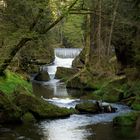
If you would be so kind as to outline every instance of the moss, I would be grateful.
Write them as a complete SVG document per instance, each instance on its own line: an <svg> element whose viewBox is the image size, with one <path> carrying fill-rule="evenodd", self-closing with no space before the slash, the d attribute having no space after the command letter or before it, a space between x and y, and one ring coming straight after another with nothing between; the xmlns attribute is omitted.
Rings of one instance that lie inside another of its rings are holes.
<svg viewBox="0 0 140 140"><path fill-rule="evenodd" d="M29 112L28 112L24 114L22 118L22 122L25 123L31 123L36 122L36 120L33 115Z"/></svg>
<svg viewBox="0 0 140 140"><path fill-rule="evenodd" d="M97 113L99 109L95 103L89 102L84 102L86 103L81 103L76 105L75 109L82 113Z"/></svg>
<svg viewBox="0 0 140 140"><path fill-rule="evenodd" d="M135 99L131 104L131 108L135 110L140 111L140 96L136 96Z"/></svg>
<svg viewBox="0 0 140 140"><path fill-rule="evenodd" d="M131 112L133 113L129 113L123 116L118 116L113 119L113 124L116 126L133 126L133 128L136 124L137 119L140 114L138 113L137 113Z"/></svg>
<svg viewBox="0 0 140 140"><path fill-rule="evenodd" d="M99 98L100 100L100 98L105 101L110 102L117 102L121 100L122 97L123 99L124 91L126 87L125 81L126 81L125 77L116 77L110 81L108 80L106 80L102 86L97 90L93 93L94 96Z"/></svg>
<svg viewBox="0 0 140 140"><path fill-rule="evenodd" d="M132 104L131 108L132 106L132 109L139 111L140 111L140 104Z"/></svg>
<svg viewBox="0 0 140 140"><path fill-rule="evenodd" d="M0 93L0 109L1 113L0 118L0 123L17 122L15 121L19 122L20 121L21 113L22 115L21 109L17 106L10 100L8 96L1 92Z"/></svg>
<svg viewBox="0 0 140 140"><path fill-rule="evenodd" d="M4 92L5 93L10 94L14 92L16 88L20 86L20 87L24 88L25 91L29 93L33 92L32 91L32 87L31 83L27 82L21 75L8 71L6 71L6 77L0 77L0 90Z"/></svg>
<svg viewBox="0 0 140 140"><path fill-rule="evenodd" d="M92 76L90 72L88 70L84 69L82 70L78 73L72 77L72 78L67 81L67 88L84 89L83 90L85 89L88 90L93 90L97 89L97 88L93 81L94 81L92 78Z"/></svg>
<svg viewBox="0 0 140 140"><path fill-rule="evenodd" d="M23 94L17 94L16 96L15 94L15 98L14 100L15 104L21 108L23 112L30 112L34 115L36 119L47 118L52 118L65 117L70 115L71 113L71 111L69 109L65 108L61 108L55 105L51 104L46 101L43 100L43 99L35 97L35 96Z"/></svg>

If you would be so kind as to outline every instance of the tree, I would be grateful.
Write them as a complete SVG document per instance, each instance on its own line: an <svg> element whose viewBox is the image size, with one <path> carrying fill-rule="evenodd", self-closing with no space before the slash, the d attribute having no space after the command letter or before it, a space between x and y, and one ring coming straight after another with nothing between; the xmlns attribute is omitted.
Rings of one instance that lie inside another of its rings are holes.
<svg viewBox="0 0 140 140"><path fill-rule="evenodd" d="M47 32L51 29L65 17L68 13L71 8L75 5L78 0L74 0L63 14L56 19L57 20L52 21L51 16L50 4L48 0L39 0L35 1L31 0L29 1L23 0L19 1L15 0L5 0L7 7L1 10L0 18L2 22L1 27L2 32L0 36L6 37L10 39L10 36L12 39L10 40L14 41L10 50L8 57L6 58L5 59L0 67L0 74L3 74L4 71L11 62L14 57L25 44L29 41L33 40L37 40L46 35Z"/></svg>

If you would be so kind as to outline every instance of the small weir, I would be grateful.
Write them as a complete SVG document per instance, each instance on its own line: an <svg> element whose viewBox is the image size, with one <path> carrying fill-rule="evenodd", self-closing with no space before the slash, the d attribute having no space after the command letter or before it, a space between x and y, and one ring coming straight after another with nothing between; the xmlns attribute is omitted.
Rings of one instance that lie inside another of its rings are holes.
<svg viewBox="0 0 140 140"><path fill-rule="evenodd" d="M78 56L82 49L78 48L69 49L65 48L56 48L55 51L55 59L52 65L43 66L43 70L45 71L49 71L48 72L50 76L51 80L54 79L55 74L57 69L57 67L62 67L71 68L72 62L76 56Z"/></svg>

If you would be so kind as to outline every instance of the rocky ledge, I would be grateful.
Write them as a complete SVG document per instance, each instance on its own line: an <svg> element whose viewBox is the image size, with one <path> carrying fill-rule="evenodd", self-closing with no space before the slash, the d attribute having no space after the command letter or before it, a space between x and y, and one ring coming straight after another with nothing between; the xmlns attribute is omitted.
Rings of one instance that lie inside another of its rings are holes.
<svg viewBox="0 0 140 140"><path fill-rule="evenodd" d="M72 111L66 108L61 108L55 105L49 103L40 98L34 97L36 96L20 93L15 93L12 95L7 95L1 92L0 93L0 123L17 123L31 122L36 120L45 119L67 117L71 115Z"/></svg>

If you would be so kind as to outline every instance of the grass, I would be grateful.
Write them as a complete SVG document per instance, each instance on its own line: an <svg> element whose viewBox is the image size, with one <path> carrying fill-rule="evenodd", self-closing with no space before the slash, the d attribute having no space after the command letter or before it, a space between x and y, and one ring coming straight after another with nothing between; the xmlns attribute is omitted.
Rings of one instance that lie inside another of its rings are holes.
<svg viewBox="0 0 140 140"><path fill-rule="evenodd" d="M0 91L5 92L3 93L9 94L13 93L15 90L20 88L24 89L24 91L28 92L26 93L31 93L32 91L32 87L31 83L27 82L22 76L16 73L11 72L7 70L6 72L6 76L4 77L0 77Z"/></svg>

